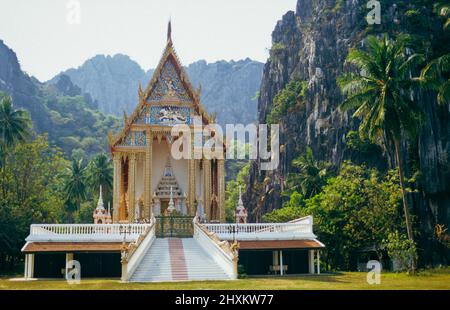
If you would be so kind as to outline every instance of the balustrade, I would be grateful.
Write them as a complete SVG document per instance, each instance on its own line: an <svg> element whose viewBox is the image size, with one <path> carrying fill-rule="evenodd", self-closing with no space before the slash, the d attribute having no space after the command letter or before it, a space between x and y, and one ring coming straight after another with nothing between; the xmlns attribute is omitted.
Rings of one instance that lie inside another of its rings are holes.
<svg viewBox="0 0 450 310"><path fill-rule="evenodd" d="M30 228L30 234L27 238L27 241L78 241L87 240L94 241L97 239L100 241L104 240L120 242L126 239L126 241L134 241L141 235L145 233L146 229L151 225L147 224L103 224L98 225L94 224L32 224Z"/></svg>
<svg viewBox="0 0 450 310"><path fill-rule="evenodd" d="M258 240L284 238L294 239L311 238L315 238L312 227L312 219L308 217L301 221L286 223L268 223L246 224L204 224L204 226L207 230L216 234L221 240L231 240L235 239L242 240L253 239Z"/></svg>

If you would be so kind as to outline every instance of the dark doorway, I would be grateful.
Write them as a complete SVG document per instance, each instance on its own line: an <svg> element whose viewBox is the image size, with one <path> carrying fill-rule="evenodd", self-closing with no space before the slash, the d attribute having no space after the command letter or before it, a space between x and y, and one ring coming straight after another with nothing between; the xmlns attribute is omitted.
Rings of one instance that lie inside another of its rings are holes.
<svg viewBox="0 0 450 310"><path fill-rule="evenodd" d="M279 253L279 249L275 250L239 250L239 260L238 265L241 265L241 271L248 275L265 275L274 274L274 272L270 269L273 264L273 252L276 251ZM286 250L282 250L283 254L283 266L287 267L284 272L286 274L305 274L309 273L308 250L304 249L288 249Z"/></svg>
<svg viewBox="0 0 450 310"><path fill-rule="evenodd" d="M119 278L121 275L121 261L120 253L74 253L74 260L80 261L81 269L81 279L86 278Z"/></svg>
<svg viewBox="0 0 450 310"><path fill-rule="evenodd" d="M295 250L283 250L283 265L288 266L286 274L304 274L309 273L308 250L297 249L299 250L293 249Z"/></svg>
<svg viewBox="0 0 450 310"><path fill-rule="evenodd" d="M272 264L273 259L271 250L240 250L239 253L239 258L238 265L241 265L245 274L250 275L266 275L270 274L270 267Z"/></svg>
<svg viewBox="0 0 450 310"><path fill-rule="evenodd" d="M64 278L65 268L65 261L66 253L36 253L34 260L34 278Z"/></svg>

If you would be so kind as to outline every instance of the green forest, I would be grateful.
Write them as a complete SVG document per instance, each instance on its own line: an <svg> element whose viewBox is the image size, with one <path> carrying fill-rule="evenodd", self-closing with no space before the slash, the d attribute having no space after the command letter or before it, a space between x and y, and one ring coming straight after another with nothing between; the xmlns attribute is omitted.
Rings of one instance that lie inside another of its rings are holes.
<svg viewBox="0 0 450 310"><path fill-rule="evenodd" d="M20 251L29 232L29 226L33 223L90 223L98 194L101 184L103 188L103 194L107 201L111 201L112 181L112 167L110 158L106 153L100 152L87 158L83 148L73 152L73 160L60 148L49 142L48 134L37 134L33 129L29 113L21 109L15 109L11 97L5 94L0 95L0 182L1 186L0 215L0 266L5 270L11 270L21 261L22 255ZM61 114L65 106L61 105Z"/></svg>

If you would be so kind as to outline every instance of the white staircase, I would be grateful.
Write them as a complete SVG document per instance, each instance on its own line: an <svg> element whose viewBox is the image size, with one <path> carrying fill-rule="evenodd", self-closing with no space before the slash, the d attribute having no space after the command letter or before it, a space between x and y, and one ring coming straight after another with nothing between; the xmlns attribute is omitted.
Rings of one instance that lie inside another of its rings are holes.
<svg viewBox="0 0 450 310"><path fill-rule="evenodd" d="M129 282L159 282L182 281L222 280L229 280L230 278L223 270L203 248L199 244L194 238L184 239L166 238L168 239L156 239L147 252L131 277Z"/></svg>
<svg viewBox="0 0 450 310"><path fill-rule="evenodd" d="M200 245L197 240L192 238L190 239L183 239L184 252L187 266L189 279L190 281L213 280L230 280L230 278L224 271L213 259Z"/></svg>
<svg viewBox="0 0 450 310"><path fill-rule="evenodd" d="M134 272L129 282L163 282L172 280L172 275L171 262L169 254L169 247L167 239L156 239L153 243Z"/></svg>

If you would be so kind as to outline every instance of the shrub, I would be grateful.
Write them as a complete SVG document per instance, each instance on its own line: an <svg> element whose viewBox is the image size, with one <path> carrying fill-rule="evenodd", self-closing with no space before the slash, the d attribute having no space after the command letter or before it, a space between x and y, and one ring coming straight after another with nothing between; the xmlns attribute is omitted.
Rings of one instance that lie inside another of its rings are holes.
<svg viewBox="0 0 450 310"><path fill-rule="evenodd" d="M412 262L417 259L417 251L415 243L407 238L406 236L397 232L389 233L387 238L384 242L389 256L398 262L400 266L401 270L405 270L412 271Z"/></svg>
<svg viewBox="0 0 450 310"><path fill-rule="evenodd" d="M289 112L289 110L295 107L302 102L305 97L307 89L307 82L296 78L290 82L276 95L274 99L272 111L267 115L266 120L267 124L272 124L280 122L281 118Z"/></svg>

